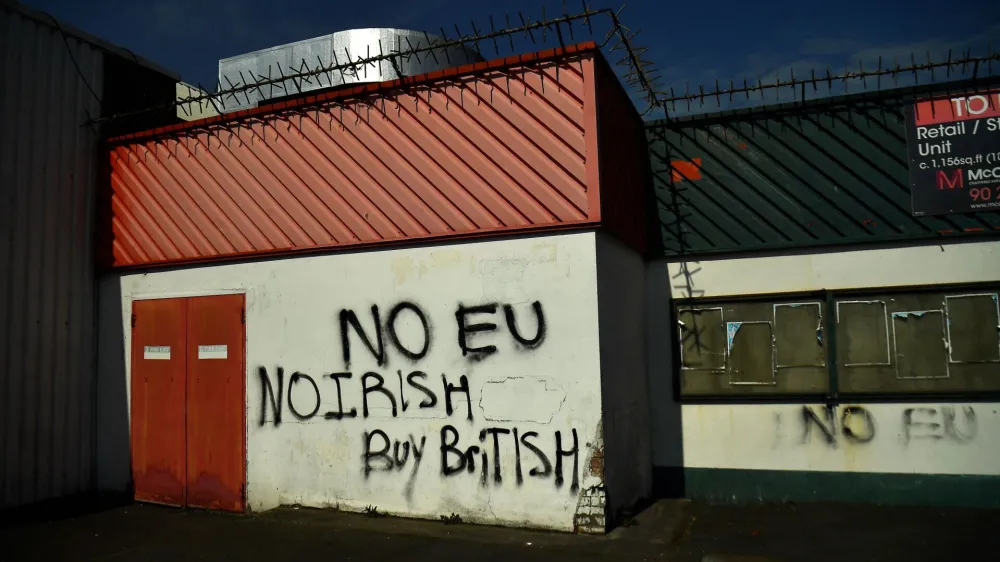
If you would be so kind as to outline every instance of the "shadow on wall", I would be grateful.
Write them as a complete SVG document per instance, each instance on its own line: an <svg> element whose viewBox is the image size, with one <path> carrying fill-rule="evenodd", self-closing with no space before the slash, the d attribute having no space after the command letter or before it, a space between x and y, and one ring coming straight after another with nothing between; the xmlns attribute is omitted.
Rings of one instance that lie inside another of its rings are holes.
<svg viewBox="0 0 1000 562"><path fill-rule="evenodd" d="M130 425L124 342L121 280L119 275L106 275L99 279L98 308L98 387L97 488L102 493L111 495L124 494L131 495Z"/></svg>
<svg viewBox="0 0 1000 562"><path fill-rule="evenodd" d="M666 262L660 260L647 262L647 278L645 283L647 356L650 422L652 441L653 473L653 493L658 498L685 498L682 419L680 403L676 399L674 374L677 367L675 360L676 343L672 328L671 279Z"/></svg>
<svg viewBox="0 0 1000 562"><path fill-rule="evenodd" d="M649 498L651 491L651 434L648 410L647 373L642 319L647 312L643 288L647 268L640 255L614 238L599 232L596 236L596 249L602 397L603 456L591 462L591 471L603 476L607 494L606 507L611 516L632 510L636 503Z"/></svg>

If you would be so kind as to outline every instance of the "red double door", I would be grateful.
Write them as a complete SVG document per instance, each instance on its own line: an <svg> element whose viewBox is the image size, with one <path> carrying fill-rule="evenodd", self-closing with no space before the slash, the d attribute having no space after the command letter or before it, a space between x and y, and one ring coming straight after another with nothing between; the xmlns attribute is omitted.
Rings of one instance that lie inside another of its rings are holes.
<svg viewBox="0 0 1000 562"><path fill-rule="evenodd" d="M172 505L242 512L245 504L245 340L243 295L133 301L132 315L131 424L132 468L136 500Z"/></svg>

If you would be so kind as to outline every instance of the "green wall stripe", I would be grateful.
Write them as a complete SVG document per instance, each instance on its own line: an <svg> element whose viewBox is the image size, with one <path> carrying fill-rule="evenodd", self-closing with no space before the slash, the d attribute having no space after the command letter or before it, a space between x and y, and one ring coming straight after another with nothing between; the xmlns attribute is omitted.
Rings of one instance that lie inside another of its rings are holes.
<svg viewBox="0 0 1000 562"><path fill-rule="evenodd" d="M872 503L888 505L901 505L1000 508L1000 476L927 474L869 473L685 468L683 472L684 495L691 499L719 504L752 504L756 503L828 501L850 503Z"/></svg>

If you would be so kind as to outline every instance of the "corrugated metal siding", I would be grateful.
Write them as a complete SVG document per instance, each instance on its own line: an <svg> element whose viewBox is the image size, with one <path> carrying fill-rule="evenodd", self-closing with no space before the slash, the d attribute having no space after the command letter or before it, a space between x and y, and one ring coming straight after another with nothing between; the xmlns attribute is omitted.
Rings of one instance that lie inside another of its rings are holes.
<svg viewBox="0 0 1000 562"><path fill-rule="evenodd" d="M1000 234L1000 212L932 217L912 217L908 176L904 113L910 107L908 100L865 101L863 94L830 107L762 109L751 114L710 116L674 123L650 124L647 129L662 235L667 255L746 251L854 243L930 239L959 235Z"/></svg>
<svg viewBox="0 0 1000 562"><path fill-rule="evenodd" d="M63 36L58 30L0 7L0 187L0 417L0 507L11 507L92 489L94 409L93 278L91 230L91 205L97 159L96 138L89 129L79 126L90 116L100 115L101 106L94 94L101 96L103 55L88 44Z"/></svg>
<svg viewBox="0 0 1000 562"><path fill-rule="evenodd" d="M612 69L602 58L595 62L598 109L598 134L601 222L610 233L642 254L646 253L654 226L651 171L646 151L646 135L643 121Z"/></svg>
<svg viewBox="0 0 1000 562"><path fill-rule="evenodd" d="M587 124L593 121L593 67L596 51L528 63L483 63L471 71L367 96L338 92L294 109L258 113L235 121L213 120L140 140L120 143L109 148L114 266L197 260L269 252L353 245L583 223L596 211L597 184L588 175Z"/></svg>

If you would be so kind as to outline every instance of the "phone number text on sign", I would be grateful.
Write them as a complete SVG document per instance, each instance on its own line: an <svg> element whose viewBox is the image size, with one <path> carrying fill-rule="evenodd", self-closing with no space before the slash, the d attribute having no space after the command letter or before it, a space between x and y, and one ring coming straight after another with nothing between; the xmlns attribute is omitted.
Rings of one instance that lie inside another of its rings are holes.
<svg viewBox="0 0 1000 562"><path fill-rule="evenodd" d="M913 215L935 215L1000 210L1000 90L957 97L953 96L918 101L907 116L907 138Z"/></svg>

